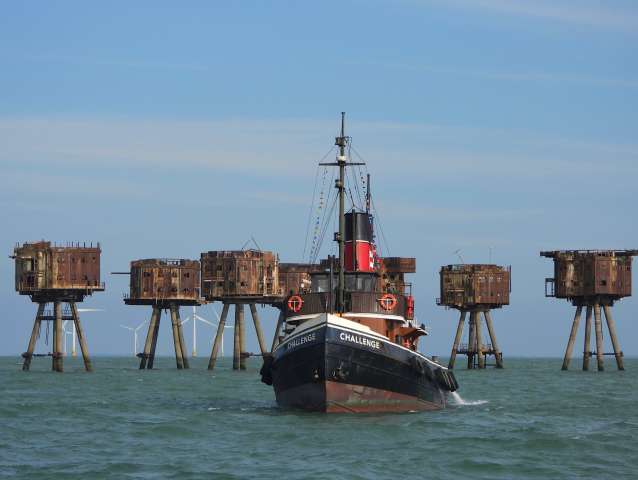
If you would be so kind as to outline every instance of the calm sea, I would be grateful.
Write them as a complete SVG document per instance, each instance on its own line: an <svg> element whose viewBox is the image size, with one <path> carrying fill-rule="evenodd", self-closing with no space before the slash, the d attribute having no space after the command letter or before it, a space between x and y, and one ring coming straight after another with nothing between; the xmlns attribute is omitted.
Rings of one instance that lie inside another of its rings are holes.
<svg viewBox="0 0 638 480"><path fill-rule="evenodd" d="M0 476L29 479L173 478L178 479L340 479L430 478L435 479L509 479L638 478L638 359L625 359L626 372L617 372L611 359L606 359L608 372L580 372L581 359L572 360L572 371L560 372L561 359L506 359L505 370L468 371L458 368L455 372L460 385L459 396L445 411L381 414L309 414L277 408L272 389L259 382L260 359L250 359L248 372L232 372L229 358L221 359L215 372L207 372L207 358L193 358L191 371L174 371L174 361L167 357L156 359L157 370L138 371L136 358L114 357L93 357L94 373L84 373L81 357L65 357L65 374L50 373L51 358L33 358L31 373L21 373L21 357L0 357Z"/></svg>

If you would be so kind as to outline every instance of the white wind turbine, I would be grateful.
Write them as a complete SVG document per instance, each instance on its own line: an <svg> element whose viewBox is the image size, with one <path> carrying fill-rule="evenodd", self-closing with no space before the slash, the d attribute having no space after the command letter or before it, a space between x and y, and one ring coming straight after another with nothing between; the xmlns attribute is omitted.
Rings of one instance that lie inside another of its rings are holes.
<svg viewBox="0 0 638 480"><path fill-rule="evenodd" d="M225 356L224 355L224 345L223 334L224 332L222 330L221 337L221 357ZM220 320L220 318L216 311L214 307L213 306L213 310L218 319L219 322ZM234 326L224 326L224 328L234 328ZM212 344L215 339L215 335L211 340L210 344L211 343ZM218 325L214 325L217 326L218 328Z"/></svg>
<svg viewBox="0 0 638 480"><path fill-rule="evenodd" d="M146 322L146 320L135 329L122 325L118 325L126 329L128 329L134 331L134 356L138 357L137 356L138 346L138 339L137 332Z"/></svg>
<svg viewBox="0 0 638 480"><path fill-rule="evenodd" d="M64 327L65 323L66 324L66 320L63 324L63 331L67 334L72 334L72 356L76 356L75 344L76 346L76 331L75 322L72 322L72 332L65 332ZM103 309L77 309L78 312L101 311L106 311ZM65 350L64 354L66 357L66 336L65 339Z"/></svg>
<svg viewBox="0 0 638 480"><path fill-rule="evenodd" d="M66 331L65 327L68 321L69 320L67 320L62 323L62 330L64 341L63 355L67 357L67 335L74 335L75 333L75 324L73 321L73 331L71 332ZM73 344L73 355L75 355L75 349Z"/></svg>
<svg viewBox="0 0 638 480"><path fill-rule="evenodd" d="M214 326L216 326L216 325L200 317L196 314L196 308L197 307L193 306L193 315L187 318L183 321L182 320L182 325L192 319L193 321L193 352L192 356L196 358L196 326L197 320L199 320Z"/></svg>

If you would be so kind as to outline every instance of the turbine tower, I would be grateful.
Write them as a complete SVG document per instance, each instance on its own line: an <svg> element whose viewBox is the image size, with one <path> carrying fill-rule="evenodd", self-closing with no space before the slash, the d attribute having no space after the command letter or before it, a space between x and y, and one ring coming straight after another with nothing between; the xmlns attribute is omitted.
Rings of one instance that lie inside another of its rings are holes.
<svg viewBox="0 0 638 480"><path fill-rule="evenodd" d="M136 328L135 329L133 328L122 325L119 325L120 327L134 331L134 356L138 357L137 356L138 345L138 340L137 331L146 323L146 319L143 323Z"/></svg>
<svg viewBox="0 0 638 480"><path fill-rule="evenodd" d="M192 319L193 321L193 352L192 356L196 358L196 326L197 320L202 321L209 324L213 326L218 326L204 319L196 314L196 306L193 306L193 315L189 317L182 321L182 325Z"/></svg>

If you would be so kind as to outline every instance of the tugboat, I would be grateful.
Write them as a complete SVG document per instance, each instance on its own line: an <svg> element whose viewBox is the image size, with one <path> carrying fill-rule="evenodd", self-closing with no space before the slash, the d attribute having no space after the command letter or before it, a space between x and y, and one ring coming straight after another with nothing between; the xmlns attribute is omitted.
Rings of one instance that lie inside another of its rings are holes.
<svg viewBox="0 0 638 480"><path fill-rule="evenodd" d="M309 273L311 286L301 292L291 291L281 304L280 327L284 324L283 334L271 355L265 357L261 373L263 382L274 387L278 405L314 412L368 412L425 410L445 408L449 393L459 388L453 372L417 351L419 338L427 335L424 325L416 326L411 284L404 282L404 274L415 272L415 258L379 257L374 239L369 177L366 186L365 209L353 209L345 213L346 187L346 169L353 169L363 181L363 173L355 168L366 164L349 160L346 151L350 144L350 137L345 136L345 113L342 113L341 136L336 138L337 154L335 162L319 164L325 167L337 167L339 176L335 183L339 230L334 236L338 249L338 258L332 257L322 261Z"/></svg>

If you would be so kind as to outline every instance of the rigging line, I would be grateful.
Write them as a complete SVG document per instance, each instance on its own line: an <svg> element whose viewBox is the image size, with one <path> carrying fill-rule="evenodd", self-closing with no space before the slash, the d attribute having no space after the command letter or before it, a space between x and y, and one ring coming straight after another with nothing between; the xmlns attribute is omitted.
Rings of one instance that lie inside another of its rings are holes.
<svg viewBox="0 0 638 480"><path fill-rule="evenodd" d="M312 220L312 215L314 207L314 202L316 194L317 189L317 185L319 173L321 167L319 164L317 167L317 172L313 192L313 196L308 219L307 231L301 263L303 263L305 256L306 250L308 243L308 238L311 220Z"/></svg>
<svg viewBox="0 0 638 480"><path fill-rule="evenodd" d="M317 168L324 167L323 180L318 206L317 220L314 228L312 245L309 257L313 258L314 251L316 246L317 234L317 230L319 227L320 221L320 217L322 213L322 208L325 210L326 203L323 202L324 196L324 191L326 184L326 175L328 172L327 166L320 163L334 150L335 146L333 146L320 162ZM308 244L309 227L313 218L314 198L316 198L317 189L316 187L318 180L318 173L317 175L313 196L313 201L311 207L304 250L303 257L305 259L305 254ZM328 190L327 195L330 195L330 190Z"/></svg>
<svg viewBox="0 0 638 480"><path fill-rule="evenodd" d="M354 182L355 196L351 193L353 188L350 184L351 180L346 171L345 178L348 185L348 195L349 193L351 203L353 208L361 208L361 204L359 200L359 205L357 205L354 198L357 197L358 201L359 199L357 193L357 183L355 174L354 170L354 166L350 165L352 173L353 181Z"/></svg>
<svg viewBox="0 0 638 480"><path fill-rule="evenodd" d="M352 169L352 174L353 180L355 187L356 196L359 202L359 207L363 212L362 193L360 189L358 178L355 171L355 167L353 164ZM348 155L350 159L351 157L351 152L352 148L351 146L351 142L349 142L348 147Z"/></svg>
<svg viewBox="0 0 638 480"><path fill-rule="evenodd" d="M324 221L321 227L321 230L319 234L319 239L318 246L315 252L314 258L316 258L318 253L319 248L323 242L326 232L330 225L330 220L335 211L337 202L338 200L338 196L333 196L332 203L329 208L325 216L324 217Z"/></svg>
<svg viewBox="0 0 638 480"><path fill-rule="evenodd" d="M325 219L325 212L330 191L326 192L326 202L324 202L324 193L326 182L326 175L328 171L327 168L324 171L323 181L319 201L319 205L316 223L314 229L313 235L312 246L309 257L311 259L315 257L318 235L320 235L319 229L320 225L320 221L322 213Z"/></svg>
<svg viewBox="0 0 638 480"><path fill-rule="evenodd" d="M334 212L338 198L339 197L335 196L332 204L329 210L327 217L324 217L324 224L322 225L322 229L318 238L313 260L316 260L323 242L327 230L330 224L330 220Z"/></svg>
<svg viewBox="0 0 638 480"><path fill-rule="evenodd" d="M379 225L379 229L385 245L388 257L391 256L390 253L389 247L388 247L387 243L382 227L379 217L379 215L376 215L377 224ZM375 202L371 201L372 204L375 211L376 211L376 207L374 207L374 203Z"/></svg>
<svg viewBox="0 0 638 480"><path fill-rule="evenodd" d="M329 189L327 197L324 204L323 222L320 228L324 229L326 224L326 211L330 202L337 198L336 189L334 193L334 197L330 197L333 193L333 189ZM319 239L325 232L320 231L313 248L310 255L311 261L312 263L312 259L316 259L319 249ZM332 176L329 185L334 184L335 172L336 169L332 169ZM320 239L323 241L323 238Z"/></svg>
<svg viewBox="0 0 638 480"><path fill-rule="evenodd" d="M352 187L348 184L351 182L346 171L345 177L346 181L346 182L348 185L347 190L348 188L348 194L351 202L352 208L355 208L356 207L353 196L352 195ZM351 210L351 208L347 209L350 210Z"/></svg>
<svg viewBox="0 0 638 480"><path fill-rule="evenodd" d="M348 191L353 208L357 208L352 192L352 186L349 186ZM351 169L353 180L355 192L355 197L356 195L358 199L357 190L357 184L354 173L354 167L351 168ZM350 180L348 176L347 179L348 183L350 183Z"/></svg>

